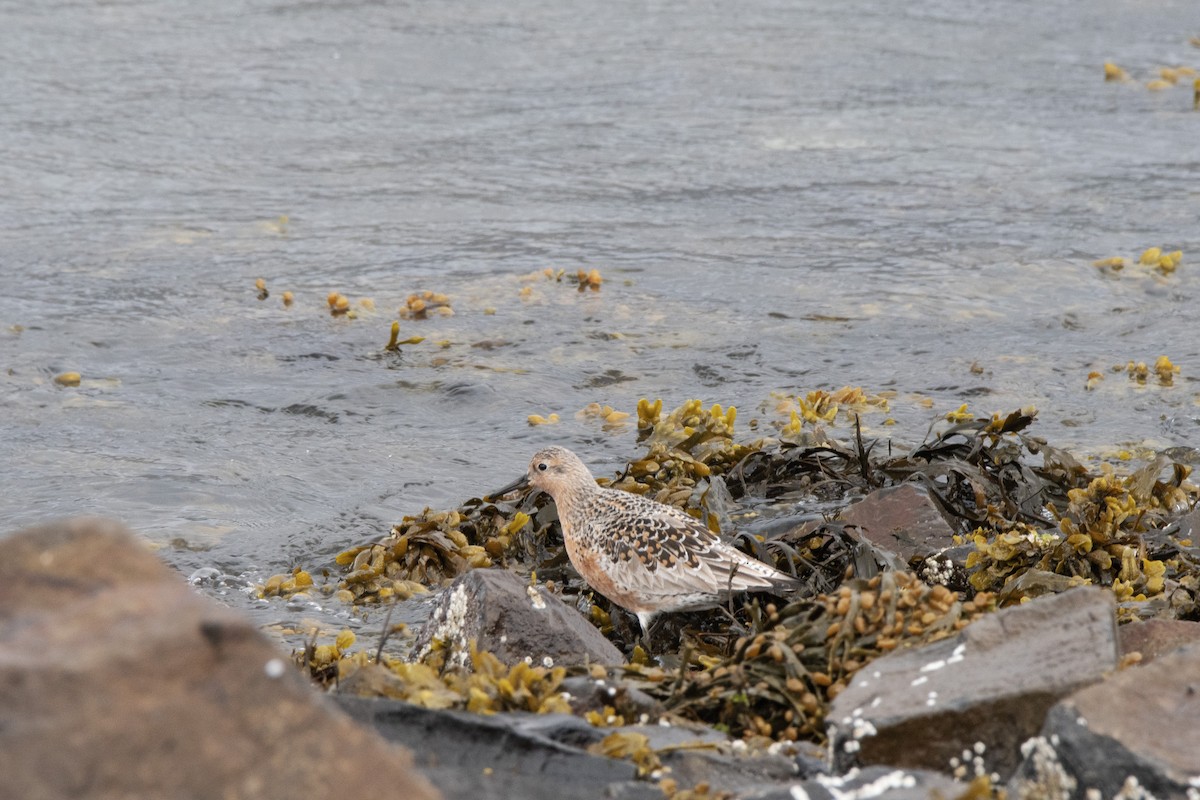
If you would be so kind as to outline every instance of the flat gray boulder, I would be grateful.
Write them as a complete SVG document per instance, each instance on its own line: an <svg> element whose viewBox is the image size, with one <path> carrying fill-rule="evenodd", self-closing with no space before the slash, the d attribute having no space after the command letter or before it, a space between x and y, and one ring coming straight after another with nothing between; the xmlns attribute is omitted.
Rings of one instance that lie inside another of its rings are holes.
<svg viewBox="0 0 1200 800"><path fill-rule="evenodd" d="M844 772L857 764L878 764L945 771L960 767L972 779L978 771L1007 778L1021 761L1020 745L1040 730L1047 711L1061 698L1102 678L1105 672L1116 668L1118 656L1114 601L1110 591L1085 587L1041 598L982 617L951 638L922 647L898 651L871 662L856 674L850 686L833 701L827 721L834 772Z"/></svg>

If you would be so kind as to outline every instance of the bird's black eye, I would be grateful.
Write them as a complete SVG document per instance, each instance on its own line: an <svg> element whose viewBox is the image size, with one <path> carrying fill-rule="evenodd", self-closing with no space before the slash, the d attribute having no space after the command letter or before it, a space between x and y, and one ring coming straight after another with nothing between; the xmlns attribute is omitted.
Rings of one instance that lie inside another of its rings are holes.
<svg viewBox="0 0 1200 800"><path fill-rule="evenodd" d="M537 467L538 471L542 471L543 472L547 470L548 469L548 465L544 462L537 464Z"/></svg>

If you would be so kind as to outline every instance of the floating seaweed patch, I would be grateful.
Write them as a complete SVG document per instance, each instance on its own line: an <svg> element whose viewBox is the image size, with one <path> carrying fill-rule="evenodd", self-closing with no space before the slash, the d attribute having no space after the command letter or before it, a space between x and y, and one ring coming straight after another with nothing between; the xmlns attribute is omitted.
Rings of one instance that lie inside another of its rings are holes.
<svg viewBox="0 0 1200 800"><path fill-rule="evenodd" d="M388 342L383 349L389 352L399 352L401 345L418 344L424 341L425 337L419 336L411 336L404 340L399 340L400 326L399 321L393 321L390 328L390 334Z"/></svg>
<svg viewBox="0 0 1200 800"><path fill-rule="evenodd" d="M631 416L629 413L616 410L611 406L594 402L589 404L575 414L576 419L584 421L599 421L605 429L614 429L624 426Z"/></svg>
<svg viewBox="0 0 1200 800"><path fill-rule="evenodd" d="M454 312L451 306L450 298L445 294L429 291L411 294L407 297L404 305L398 311L399 317L411 319L427 319L431 314L441 316L452 316Z"/></svg>

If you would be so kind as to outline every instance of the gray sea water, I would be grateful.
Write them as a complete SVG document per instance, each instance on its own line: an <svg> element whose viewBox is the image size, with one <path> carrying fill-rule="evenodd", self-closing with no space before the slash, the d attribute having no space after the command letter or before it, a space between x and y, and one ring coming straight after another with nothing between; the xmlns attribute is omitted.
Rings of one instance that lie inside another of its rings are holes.
<svg viewBox="0 0 1200 800"><path fill-rule="evenodd" d="M893 393L890 412L863 418L872 434L917 442L933 419L966 403L980 415L1036 404L1039 434L1088 458L1187 447L1200 442L1200 112L1193 110L1192 76L1160 92L1146 88L1161 67L1200 67L1200 6L1189 0L1028 0L557 2L283 2L263 0L0 1L0 471L0 530L86 512L118 517L148 538L186 575L202 568L223 576L206 589L266 623L326 618L332 611L252 600L244 587L297 564L318 568L349 544L383 534L402 514L455 505L513 478L539 444L571 445L601 474L639 453L631 426L610 430L574 414L592 401L631 412L640 397L731 403L767 428L777 417L773 395L852 386ZM398 356L381 352L397 310L417 290L446 293L455 315L402 321L402 335L427 337ZM1151 245L1185 252L1173 275L1134 266L1108 273L1091 265L1099 257L1135 258ZM1110 367L1166 355L1181 369L1172 386L1138 385ZM605 282L595 293L543 278L541 270L600 270ZM375 301L354 320L329 316L328 292ZM1111 58L1133 79L1106 83L1102 64ZM53 383L64 370L82 373L77 389ZM527 415L553 413L559 425L530 427ZM256 300L255 279L265 278L271 296ZM1107 376L1088 392L1092 370Z"/></svg>

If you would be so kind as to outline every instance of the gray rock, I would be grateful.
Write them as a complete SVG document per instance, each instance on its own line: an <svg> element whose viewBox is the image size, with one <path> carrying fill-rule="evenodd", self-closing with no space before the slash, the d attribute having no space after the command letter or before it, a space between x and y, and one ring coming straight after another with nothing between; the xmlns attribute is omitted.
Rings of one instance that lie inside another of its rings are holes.
<svg viewBox="0 0 1200 800"><path fill-rule="evenodd" d="M431 710L395 700L338 695L337 700L352 717L377 729L386 739L413 747L419 765L447 798L519 798L561 800L605 797L638 800L663 797L656 781L638 780L632 761L611 759L587 750L614 732L644 734L650 747L656 751L667 775L683 789L706 781L715 792L742 792L790 786L799 776L795 758L763 753L739 754L728 735L703 726L655 724L597 728L574 716L557 714L502 713L484 716L459 711Z"/></svg>
<svg viewBox="0 0 1200 800"><path fill-rule="evenodd" d="M1177 520L1178 529L1177 538L1182 539L1190 539L1194 540L1200 537L1200 505L1188 513Z"/></svg>
<svg viewBox="0 0 1200 800"><path fill-rule="evenodd" d="M884 800L927 800L938 797L949 798L961 796L966 789L965 785L944 774L925 770L910 770L881 766L872 766L840 776L822 776L794 783L789 786L755 791L741 795L742 800L844 800L851 798L862 800L880 798Z"/></svg>
<svg viewBox="0 0 1200 800"><path fill-rule="evenodd" d="M618 680L598 679L583 675L566 677L561 684L561 689L571 695L570 707L574 714L583 715L590 711L600 711L610 706L627 719L638 719L644 714L650 719L657 719L662 712L662 703L636 687L628 685Z"/></svg>
<svg viewBox="0 0 1200 800"><path fill-rule="evenodd" d="M588 664L619 665L624 663L623 654L581 614L541 587L534 587L514 574L500 569L471 570L460 577L440 595L428 621L418 634L414 651L419 659L427 653L434 638L440 639L448 646L450 662L462 666L469 664L469 644L474 639L479 649L492 652L503 662L510 665L529 658L535 665L557 664L572 665Z"/></svg>
<svg viewBox="0 0 1200 800"><path fill-rule="evenodd" d="M655 784L637 780L633 763L588 753L585 747L606 734L577 718L564 715L499 714L486 716L466 712L426 709L400 701L338 695L337 701L353 718L378 730L387 740L412 747L421 768L448 800L507 800L514 797L529 800L591 800L618 792L631 800L661 800L662 793Z"/></svg>
<svg viewBox="0 0 1200 800"><path fill-rule="evenodd" d="M1112 593L1098 588L1084 587L998 611L976 621L954 637L923 647L895 652L867 664L832 704L827 723L834 772L843 772L858 763L944 770L962 766L970 778L979 770L1007 777L1021 761L1020 744L1040 730L1048 708L1070 692L1097 681L1117 664L1116 626Z"/></svg>
<svg viewBox="0 0 1200 800"><path fill-rule="evenodd" d="M1200 645L1195 644L1160 657L1148 665L1125 669L1100 683L1081 689L1051 709L1040 736L1025 744L1026 759L1009 786L1012 798L1084 798L1090 796L1113 797L1123 790L1126 797L1195 798L1200 780ZM1139 795L1132 790L1137 785L1144 793Z"/></svg>
<svg viewBox="0 0 1200 800"><path fill-rule="evenodd" d="M411 767L410 755L360 728L329 704L256 629L232 612L201 597L122 526L100 520L77 520L20 532L0 542L0 788L0 795L16 798L274 798L301 791L318 796L436 798L436 790Z"/></svg>

